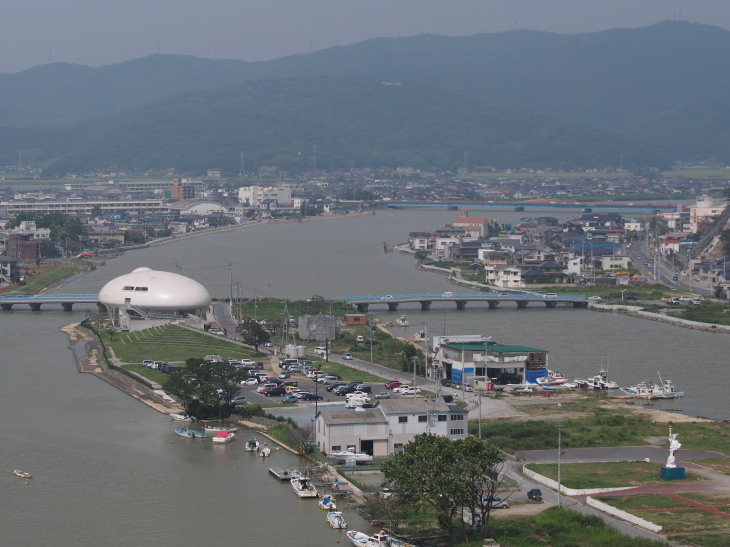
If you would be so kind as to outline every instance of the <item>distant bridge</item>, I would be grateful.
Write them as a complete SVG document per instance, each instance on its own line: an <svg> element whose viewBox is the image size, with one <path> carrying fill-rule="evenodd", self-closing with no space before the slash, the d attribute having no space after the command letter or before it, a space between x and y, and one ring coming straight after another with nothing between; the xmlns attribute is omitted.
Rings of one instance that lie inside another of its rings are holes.
<svg viewBox="0 0 730 547"><path fill-rule="evenodd" d="M41 306L51 304L61 305L64 311L72 311L73 304L96 304L101 310L106 308L100 303L98 294L90 295L64 295L50 294L48 295L28 295L6 296L0 297L0 309L4 311L11 311L15 305L22 305L29 306L32 311L41 311Z"/></svg>
<svg viewBox="0 0 730 547"><path fill-rule="evenodd" d="M361 312L366 313L372 305L387 305L388 311L397 311L400 304L413 303L420 303L422 311L429 311L433 302L455 302L457 310L465 310L468 302L486 302L491 310L497 308L501 302L515 302L520 309L527 308L530 303L541 303L547 308L555 308L559 305L564 307L583 308L588 307L588 301L585 296L577 295L546 293L513 292L507 293L485 293L481 294L444 292L440 294L408 294L373 296L347 296L340 299L354 306Z"/></svg>

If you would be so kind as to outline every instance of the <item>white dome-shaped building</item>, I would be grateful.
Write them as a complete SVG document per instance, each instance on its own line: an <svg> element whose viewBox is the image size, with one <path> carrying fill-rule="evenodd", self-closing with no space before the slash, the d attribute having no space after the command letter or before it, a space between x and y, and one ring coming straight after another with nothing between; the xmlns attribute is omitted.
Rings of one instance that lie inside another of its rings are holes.
<svg viewBox="0 0 730 547"><path fill-rule="evenodd" d="M179 274L155 270L145 267L141 267L128 274L117 277L106 284L99 293L99 301L106 307L113 322L121 327L128 327L128 319L130 315L146 318L160 314L176 316L208 307L211 301L210 293L199 283Z"/></svg>

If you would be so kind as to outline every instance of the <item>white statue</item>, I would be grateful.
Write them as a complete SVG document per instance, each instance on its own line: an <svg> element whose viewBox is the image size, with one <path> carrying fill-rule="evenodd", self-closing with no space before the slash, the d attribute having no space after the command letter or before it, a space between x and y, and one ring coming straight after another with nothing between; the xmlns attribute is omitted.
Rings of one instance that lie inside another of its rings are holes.
<svg viewBox="0 0 730 547"><path fill-rule="evenodd" d="M676 452L681 448L681 443L677 439L678 434L672 434L670 428L669 439L670 444L669 449L669 454L666 465L667 468L676 468L675 459Z"/></svg>

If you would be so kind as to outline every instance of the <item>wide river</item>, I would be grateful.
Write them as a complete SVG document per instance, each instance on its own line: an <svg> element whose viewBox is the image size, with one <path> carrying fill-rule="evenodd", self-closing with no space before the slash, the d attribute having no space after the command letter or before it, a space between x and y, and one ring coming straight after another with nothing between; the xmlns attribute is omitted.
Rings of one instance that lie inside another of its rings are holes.
<svg viewBox="0 0 730 547"><path fill-rule="evenodd" d="M9 473L1 473L0 536L4 545L34 546L46 543L81 546L177 545L285 545L312 546L345 544L344 533L328 529L315 502L295 498L290 486L268 477L268 466L298 466L298 458L282 450L266 461L245 452L242 445L214 446L208 441L179 439L169 418L128 397L95 377L78 373L61 326L82 320L85 310L80 307L72 312L19 310L0 313L0 340L3 350L0 375L0 456L5 472L19 468L35 475L28 485ZM141 266L179 272L204 284L214 297L227 298L238 282L241 295L307 298L315 294L327 297L361 294L389 294L454 290L443 276L418 271L409 256L383 252L383 243L405 242L410 231L430 231L447 223L457 212L442 210L402 210L318 222L261 224L235 231L192 238L128 253L58 289L56 293L96 293L109 280ZM730 419L727 397L730 338L617 315L570 309L469 309L457 312L452 304L421 313L413 306L403 309L411 323L408 334L424 328L431 334L485 334L502 343L522 344L550 351L550 364L572 378L594 375L602 365L622 386L661 377L672 379L687 396L655 405L715 419ZM367 524L351 509L344 510L351 529L367 530ZM519 212L492 213L500 222L517 220ZM373 309L379 317L392 319L395 314Z"/></svg>

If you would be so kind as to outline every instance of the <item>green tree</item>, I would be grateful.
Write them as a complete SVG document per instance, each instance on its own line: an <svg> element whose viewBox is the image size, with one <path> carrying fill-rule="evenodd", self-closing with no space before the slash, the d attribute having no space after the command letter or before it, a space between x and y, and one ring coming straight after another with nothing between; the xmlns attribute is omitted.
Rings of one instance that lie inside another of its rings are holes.
<svg viewBox="0 0 730 547"><path fill-rule="evenodd" d="M259 323L255 319L249 318L243 321L235 330L240 334L241 334L243 343L253 346L257 353L259 346L270 341L270 333Z"/></svg>
<svg viewBox="0 0 730 547"><path fill-rule="evenodd" d="M486 534L489 509L484 507L496 489L496 475L493 468L504 460L497 448L491 447L472 437L462 440L453 441L445 437L426 433L419 435L390 461L383 464L384 486L391 488L401 503L409 505L424 503L431 505L436 512L439 527L451 537L454 532L454 520L464 508L471 508L474 515L481 515L480 531Z"/></svg>

